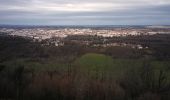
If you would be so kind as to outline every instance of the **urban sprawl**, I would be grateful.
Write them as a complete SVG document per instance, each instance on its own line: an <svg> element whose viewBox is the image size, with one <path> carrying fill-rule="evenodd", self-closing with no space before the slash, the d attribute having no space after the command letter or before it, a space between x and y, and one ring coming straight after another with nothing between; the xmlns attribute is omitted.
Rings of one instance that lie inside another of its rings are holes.
<svg viewBox="0 0 170 100"><path fill-rule="evenodd" d="M145 28L111 28L107 29L101 28L97 29L93 28L55 28L57 29L53 28L0 28L0 32L2 36L4 34L12 36L18 36L26 38L29 38L33 40L33 41L37 41L42 42L40 41L47 40L53 38L60 38L57 40L51 42L54 42L56 46L63 45L63 43L61 43L60 39L66 38L66 37L74 35L74 36L78 35L91 36L110 37L120 37L131 36L146 35L163 34L168 34L170 33L170 29L168 28L162 28L164 29L158 27L154 28L155 27L147 27ZM113 45L111 46L120 45L129 45L127 44L121 44L113 43L111 44L104 44L104 46ZM142 48L139 44L138 47L138 48ZM93 45L96 46L98 46L98 44Z"/></svg>

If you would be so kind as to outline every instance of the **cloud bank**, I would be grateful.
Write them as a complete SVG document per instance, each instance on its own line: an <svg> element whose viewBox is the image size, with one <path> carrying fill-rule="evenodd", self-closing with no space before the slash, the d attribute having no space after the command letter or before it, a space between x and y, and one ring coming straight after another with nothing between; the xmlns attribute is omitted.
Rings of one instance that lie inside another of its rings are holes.
<svg viewBox="0 0 170 100"><path fill-rule="evenodd" d="M170 0L84 0L86 1L78 0L0 0L0 24L31 25L170 25Z"/></svg>

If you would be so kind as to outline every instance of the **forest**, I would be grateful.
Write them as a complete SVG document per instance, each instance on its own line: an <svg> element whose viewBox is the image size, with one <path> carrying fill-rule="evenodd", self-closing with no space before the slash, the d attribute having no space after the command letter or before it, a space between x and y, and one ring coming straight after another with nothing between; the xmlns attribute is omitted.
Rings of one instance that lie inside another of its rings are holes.
<svg viewBox="0 0 170 100"><path fill-rule="evenodd" d="M115 37L86 36L79 35L75 36L69 36L61 40L65 44L61 46L55 46L54 44L42 45L57 39L50 39L39 42L33 41L30 39L16 36L0 35L0 100L169 100L170 98L170 35L166 34L157 34L155 35L143 35L137 36ZM121 43L133 45L140 45L144 48L141 49L118 45L114 46L102 46L100 45L110 44L115 43L121 44ZM100 44L99 46L93 46Z"/></svg>

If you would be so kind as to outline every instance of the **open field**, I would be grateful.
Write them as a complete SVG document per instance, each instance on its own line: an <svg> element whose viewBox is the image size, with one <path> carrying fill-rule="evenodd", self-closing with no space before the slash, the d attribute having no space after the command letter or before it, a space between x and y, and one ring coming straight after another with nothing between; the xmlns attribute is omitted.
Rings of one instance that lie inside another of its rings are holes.
<svg viewBox="0 0 170 100"><path fill-rule="evenodd" d="M168 61L151 60L147 61L146 59L118 59L112 58L103 54L89 53L88 53L81 56L73 61L69 63L62 63L57 61L57 59L55 62L55 59L48 60L47 59L45 63L41 61L32 61L28 59L17 59L12 61L1 63L3 65L7 66L6 69L13 70L14 70L19 66L24 66L24 68L28 70L32 70L36 72L37 73L49 71L50 73L50 71L54 72L54 71L62 73L63 72L67 72L68 70L73 71L76 69L77 70L80 72L84 73L86 75L90 78L91 77L100 78L104 77L106 79L107 77L112 78L119 78L123 75L128 71L132 69L140 69L143 65L145 63L149 63L151 67L152 66L155 71L158 70L163 70L167 72L169 77L170 69L170 62Z"/></svg>

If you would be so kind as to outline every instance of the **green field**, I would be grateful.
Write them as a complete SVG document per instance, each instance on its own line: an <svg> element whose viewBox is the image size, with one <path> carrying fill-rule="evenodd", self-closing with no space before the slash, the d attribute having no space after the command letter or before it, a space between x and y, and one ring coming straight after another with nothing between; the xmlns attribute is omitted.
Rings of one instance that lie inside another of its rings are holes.
<svg viewBox="0 0 170 100"><path fill-rule="evenodd" d="M132 69L135 70L140 69L145 61L144 59L114 59L109 56L107 56L103 54L92 53L88 53L86 54L81 56L76 59L70 63L66 63L60 62L56 60L47 60L43 62L35 61L31 61L28 59L18 59L11 61L10 61L3 63L4 65L8 66L7 69L12 70L19 66L23 66L27 69L33 70L36 72L50 71L65 72L68 70L74 71L75 69L82 73L83 75L93 77L102 78L100 77L109 78L115 78L119 77L123 75L128 71ZM164 70L168 73L170 73L170 62L168 61L164 61L150 60L149 62L152 67L156 70Z"/></svg>
<svg viewBox="0 0 170 100"><path fill-rule="evenodd" d="M81 69L85 71L89 71L90 74L93 74L97 72L97 73L107 75L107 76L118 77L123 74L127 71L131 70L132 69L138 69L144 65L142 64L146 61L143 59L112 59L111 57L101 54L89 53L82 56L75 61L74 64L81 67ZM165 70L169 72L170 66L170 62L166 61L161 61L151 60L153 61L149 61L151 67L152 66L155 70L160 69Z"/></svg>

